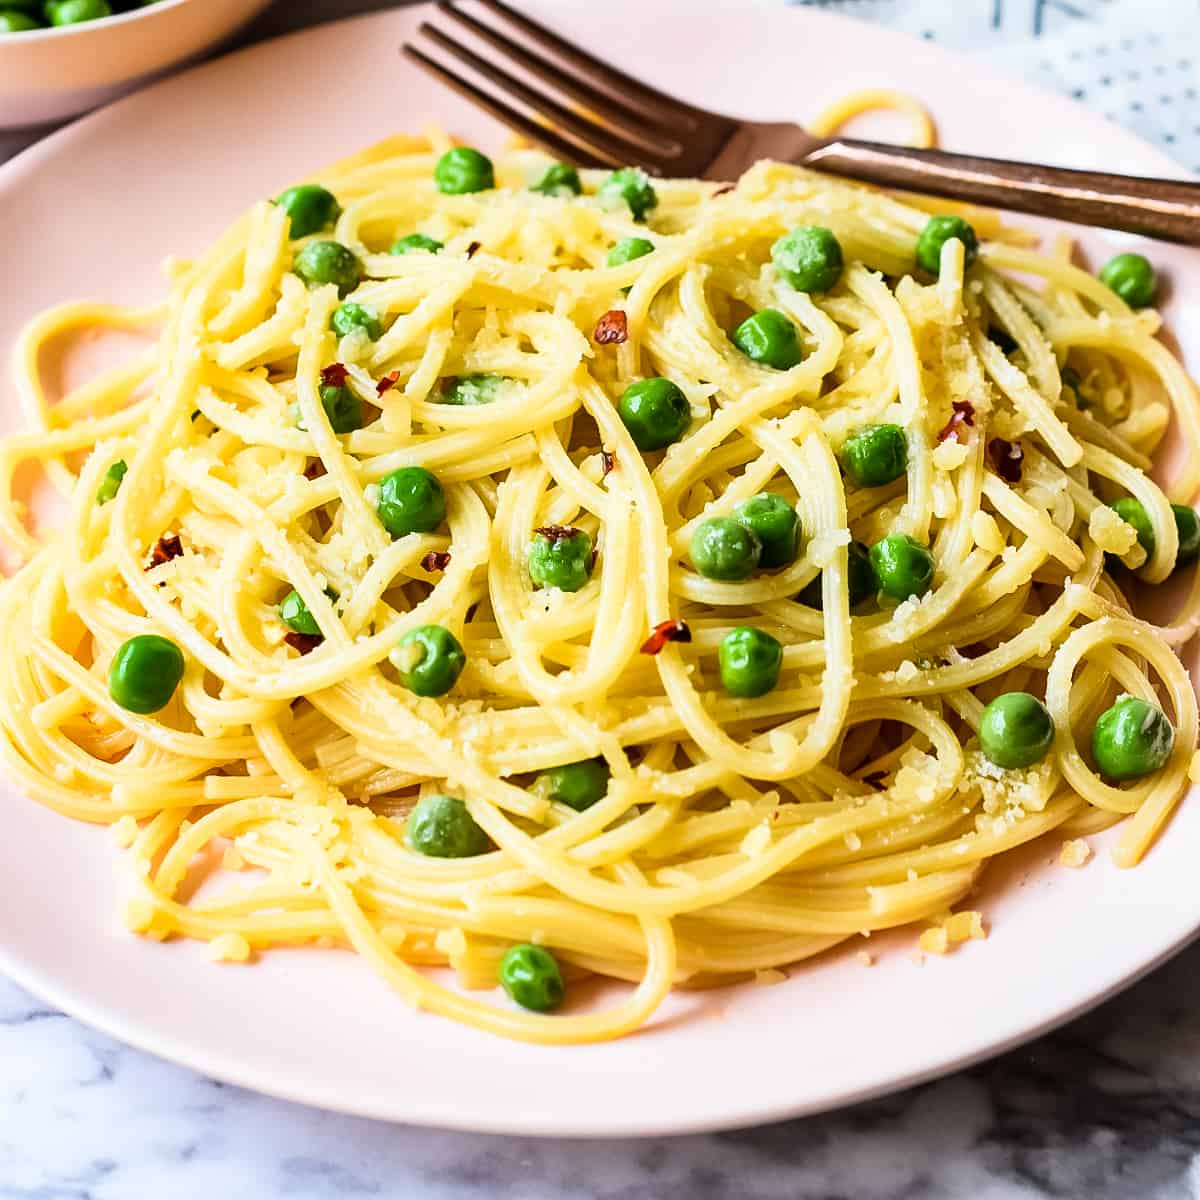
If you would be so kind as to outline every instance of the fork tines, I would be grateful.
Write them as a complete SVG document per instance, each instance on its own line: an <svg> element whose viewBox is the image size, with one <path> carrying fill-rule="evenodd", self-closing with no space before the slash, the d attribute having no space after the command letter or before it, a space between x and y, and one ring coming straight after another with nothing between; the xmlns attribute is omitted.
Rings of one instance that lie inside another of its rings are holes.
<svg viewBox="0 0 1200 1200"><path fill-rule="evenodd" d="M477 0L473 7L495 19L483 21L454 0L439 0L436 10L466 32L477 49L427 21L418 30L437 53L436 57L412 44L403 46L406 56L506 124L567 161L594 167L635 165L655 174L685 174L708 162L736 127L736 123L668 96L609 65L498 0Z"/></svg>

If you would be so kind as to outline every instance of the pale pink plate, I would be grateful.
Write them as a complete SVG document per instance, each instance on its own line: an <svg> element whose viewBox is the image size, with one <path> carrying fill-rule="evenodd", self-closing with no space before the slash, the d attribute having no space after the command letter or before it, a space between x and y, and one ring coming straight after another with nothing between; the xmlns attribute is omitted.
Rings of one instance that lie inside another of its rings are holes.
<svg viewBox="0 0 1200 1200"><path fill-rule="evenodd" d="M1200 927L1196 864L1200 803L1186 804L1140 868L1118 873L1103 854L1079 872L1055 864L1056 841L990 878L980 899L992 936L940 961L912 962L913 934L871 943L796 970L785 984L680 995L640 1037L586 1048L548 1049L508 1043L408 1010L359 960L335 951L275 952L253 967L215 967L195 944L150 944L124 933L117 918L116 853L106 832L63 820L7 789L0 846L0 966L47 1001L117 1036L221 1079L330 1108L415 1123L544 1135L637 1135L733 1126L826 1109L922 1079L1003 1049L1091 1006L1181 948ZM252 49L149 89L60 133L0 170L0 346L9 346L22 322L56 300L90 297L142 303L162 293L160 260L201 250L244 206L318 165L391 132L434 120L487 147L500 144L498 127L405 65L397 48L426 13L410 9L353 20ZM659 85L717 109L765 118L804 118L849 89L886 85L909 90L931 104L949 147L1135 172L1179 173L1163 155L1087 111L929 45L807 9L624 6L607 0L600 6L545 9L554 24ZM1200 367L1200 255L1153 244L1146 248L1170 279L1168 322L1195 371ZM1094 260L1132 239L1088 234ZM9 426L16 422L12 391L0 388ZM860 947L880 956L870 969L854 958Z"/></svg>

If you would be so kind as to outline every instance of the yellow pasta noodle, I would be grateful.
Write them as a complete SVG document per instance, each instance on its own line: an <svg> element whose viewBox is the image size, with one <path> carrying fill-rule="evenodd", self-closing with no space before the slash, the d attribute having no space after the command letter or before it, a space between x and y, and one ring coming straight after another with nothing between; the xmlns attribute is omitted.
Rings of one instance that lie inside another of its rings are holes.
<svg viewBox="0 0 1200 1200"><path fill-rule="evenodd" d="M1179 544L1169 501L1188 501L1200 482L1200 416L1195 387L1154 328L1055 247L1044 251L988 213L976 264L949 240L936 277L916 271L913 251L931 207L772 162L757 164L730 190L695 180L655 181L658 201L644 224L596 196L602 175L583 171L583 196L545 196L529 189L546 160L524 148L497 159L495 189L444 196L432 181L445 138L390 139L319 174L342 208L333 229L292 240L286 210L263 200L196 261L172 264L168 300L146 311L75 302L36 319L17 346L15 391L27 430L0 443L0 537L25 563L0 591L0 757L21 790L71 818L113 824L134 868L125 921L143 936L200 938L216 961L239 962L280 944L351 945L411 1004L514 1039L567 1044L616 1037L645 1023L671 988L734 981L801 961L859 933L918 922L981 931L977 912L947 922L992 858L1047 833L1086 834L1129 816L1115 855L1135 864L1185 793L1198 730L1194 691L1174 651L1200 626L1200 585L1162 629L1133 615L1114 556L1153 585L1175 568ZM766 490L795 506L803 536L796 561L737 582L700 575L688 552L696 527ZM529 941L551 948L569 976L593 972L636 985L608 1008L540 1015L484 995L508 946ZM1097 715L1124 692L1163 706L1177 734L1166 766L1120 787L1098 776L1086 744ZM1050 756L1029 769L1000 771L981 754L976 734L986 702L1014 689L1044 695L1058 732ZM934 581L926 595L849 607L850 546L903 532L932 548ZM81 331L135 329L155 337L151 349L54 403L40 373L50 343ZM183 652L183 681L161 712L137 716L109 694L108 665L127 638L153 632ZM353 249L365 272L348 297L378 318L378 338L330 330L338 289L306 286L291 268L304 243L326 237ZM669 449L641 453L616 408L625 387L650 375L673 380L690 404L691 426ZM407 814L432 793L460 797L490 848L467 858L423 857L405 842ZM841 281L824 295L797 292L771 266L771 244L796 226L834 231L847 259ZM432 471L446 494L445 524L393 539L377 514L381 480L408 465ZM401 636L437 623L461 642L467 665L448 695L419 697L401 685ZM717 666L722 637L751 624L783 643L779 684L753 699L727 694ZM576 592L534 587L525 560L535 529L583 529L598 552L586 583ZM885 421L904 429L907 473L886 486L857 488L844 479L838 452L855 429ZM775 307L799 330L802 361L782 371L754 364L728 338L747 312ZM538 772L596 757L611 773L606 795L579 813L535 785ZM68 500L61 529L33 530L13 482L34 465ZM1172 413L1186 467L1165 492L1146 472ZM335 433L321 397L322 378L339 380L366 413L360 428ZM923 144L933 139L925 110L873 92L824 115L822 129L880 102L911 113ZM1108 504L1124 494L1141 501L1156 538L1149 556ZM501 377L490 404L446 404L448 380ZM287 629L278 605L294 588L320 635ZM394 238L417 230L444 245L438 253L387 254ZM609 267L609 248L632 235L651 239L654 253ZM97 499L116 461L128 466L104 503Z"/></svg>

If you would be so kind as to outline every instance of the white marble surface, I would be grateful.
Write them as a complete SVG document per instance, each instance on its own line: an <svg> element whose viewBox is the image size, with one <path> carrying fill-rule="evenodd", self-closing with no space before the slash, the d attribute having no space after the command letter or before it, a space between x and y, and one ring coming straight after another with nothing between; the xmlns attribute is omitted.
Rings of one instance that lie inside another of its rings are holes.
<svg viewBox="0 0 1200 1200"><path fill-rule="evenodd" d="M1027 1200L1060 1197L1094 1200L1177 1200L1200 1196L1200 945L1095 1013L1019 1051L937 1083L834 1115L723 1135L619 1143L512 1139L410 1129L328 1114L230 1088L121 1045L50 1009L0 978L0 1200L325 1200L379 1197L400 1200L934 1200ZM1083 79L1089 52L1109 36L1082 26L1072 14L1139 19L1168 11L1161 0L957 0L946 38L967 45L992 17L1009 64L1082 96L1182 153L1182 140L1200 126L1183 107L1193 80L1177 80L1176 106L1146 107ZM391 0L281 0L246 36L259 38L351 12L386 7ZM924 32L931 15L948 14L948 0L844 0L845 9ZM1039 56L1013 41L1038 31L1076 38L1079 55ZM1195 18L1196 0L1170 0L1171 19ZM0 139L0 160L37 136L32 133ZM1196 49L1198 22L1180 49ZM1159 25L1157 17L1143 29L1148 45ZM975 5L974 27L963 15Z"/></svg>

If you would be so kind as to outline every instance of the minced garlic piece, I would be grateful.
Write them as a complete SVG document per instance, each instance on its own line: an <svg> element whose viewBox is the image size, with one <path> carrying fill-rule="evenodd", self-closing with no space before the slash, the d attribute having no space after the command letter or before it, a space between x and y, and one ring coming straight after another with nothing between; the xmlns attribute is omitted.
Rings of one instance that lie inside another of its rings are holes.
<svg viewBox="0 0 1200 1200"><path fill-rule="evenodd" d="M1059 863L1064 866L1075 868L1083 867L1092 855L1091 849L1087 842L1082 839L1073 839L1063 842L1059 857Z"/></svg>
<svg viewBox="0 0 1200 1200"><path fill-rule="evenodd" d="M249 960L251 952L250 944L241 934L234 932L227 932L218 935L209 942L208 949L208 955L213 961L242 963Z"/></svg>
<svg viewBox="0 0 1200 1200"><path fill-rule="evenodd" d="M1105 505L1098 505L1092 512L1089 518L1088 529L1090 537L1103 551L1121 556L1129 552L1137 542L1136 530L1113 510Z"/></svg>
<svg viewBox="0 0 1200 1200"><path fill-rule="evenodd" d="M856 954L856 960L862 965L866 967L872 966L875 961L874 957L868 952L860 950Z"/></svg>

